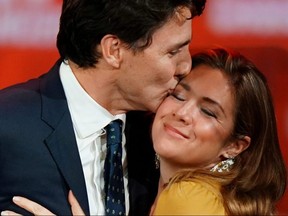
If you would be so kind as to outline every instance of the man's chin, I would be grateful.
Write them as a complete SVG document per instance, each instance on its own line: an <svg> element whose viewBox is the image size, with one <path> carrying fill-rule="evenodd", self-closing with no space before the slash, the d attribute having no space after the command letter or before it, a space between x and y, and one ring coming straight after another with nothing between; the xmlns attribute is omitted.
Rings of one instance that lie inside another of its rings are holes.
<svg viewBox="0 0 288 216"><path fill-rule="evenodd" d="M168 95L165 95L164 97L157 101L159 102L157 104L156 102L153 110L154 113L156 113L156 111L157 111L159 107L162 103L164 100Z"/></svg>

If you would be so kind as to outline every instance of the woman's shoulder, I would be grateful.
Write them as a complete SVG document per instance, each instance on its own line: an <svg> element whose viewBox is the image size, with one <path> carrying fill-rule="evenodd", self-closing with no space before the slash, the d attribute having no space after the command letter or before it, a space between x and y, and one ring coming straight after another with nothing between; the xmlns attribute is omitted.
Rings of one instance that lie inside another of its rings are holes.
<svg viewBox="0 0 288 216"><path fill-rule="evenodd" d="M178 193L183 196L190 197L194 197L195 193L199 195L200 194L202 194L206 196L212 197L216 199L222 200L222 197L220 191L220 186L217 182L210 180L204 181L186 180L182 180L184 181L177 182L172 184L168 190L170 190Z"/></svg>
<svg viewBox="0 0 288 216"><path fill-rule="evenodd" d="M192 214L221 215L225 214L221 195L219 191L220 187L217 183L210 181L205 182L199 181L186 180L171 184L169 187L168 187L163 190L158 199L155 211L155 214L159 215L170 214L188 214L192 215Z"/></svg>

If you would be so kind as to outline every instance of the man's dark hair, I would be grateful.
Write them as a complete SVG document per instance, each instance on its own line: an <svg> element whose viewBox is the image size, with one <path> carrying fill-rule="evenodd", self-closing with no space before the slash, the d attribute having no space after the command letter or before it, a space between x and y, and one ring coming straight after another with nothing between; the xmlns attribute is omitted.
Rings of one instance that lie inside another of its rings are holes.
<svg viewBox="0 0 288 216"><path fill-rule="evenodd" d="M95 49L105 35L110 34L117 36L121 40L130 48L135 52L143 50L150 45L153 33L167 22L176 12L180 7L187 7L191 10L192 18L201 14L205 6L206 0L64 0L62 10L60 21L60 27L57 39L57 46L62 59L70 59L81 67L93 67L102 55Z"/></svg>

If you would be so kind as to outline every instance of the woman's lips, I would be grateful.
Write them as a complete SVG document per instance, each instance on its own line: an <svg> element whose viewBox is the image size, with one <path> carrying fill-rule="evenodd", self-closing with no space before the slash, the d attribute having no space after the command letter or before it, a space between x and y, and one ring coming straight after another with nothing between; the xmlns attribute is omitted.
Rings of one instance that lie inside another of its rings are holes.
<svg viewBox="0 0 288 216"><path fill-rule="evenodd" d="M164 127L167 132L171 135L175 137L187 139L190 137L188 136L177 129L173 127L168 124L164 124Z"/></svg>

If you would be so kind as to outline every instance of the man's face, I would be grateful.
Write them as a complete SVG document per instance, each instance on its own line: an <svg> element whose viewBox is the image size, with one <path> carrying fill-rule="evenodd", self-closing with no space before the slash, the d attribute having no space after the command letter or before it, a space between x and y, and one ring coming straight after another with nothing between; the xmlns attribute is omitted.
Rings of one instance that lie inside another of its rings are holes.
<svg viewBox="0 0 288 216"><path fill-rule="evenodd" d="M125 99L134 110L146 110L155 111L163 100L167 95L167 93L173 90L178 82L178 77L188 74L191 69L191 57L189 51L189 45L191 38L192 25L191 20L185 20L180 21L176 18L171 18L166 24L156 31L152 37L152 42L150 46L144 50L135 54L130 50L125 50L125 56L121 65L123 68L123 73L120 78L121 88L124 91ZM184 17L190 17L191 15L189 9L185 9L182 12Z"/></svg>

